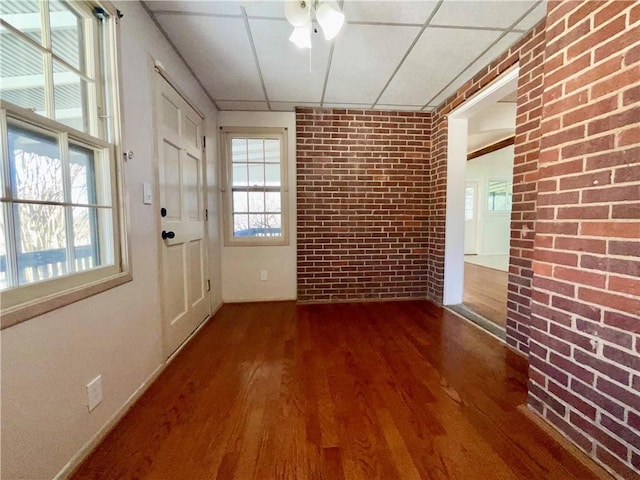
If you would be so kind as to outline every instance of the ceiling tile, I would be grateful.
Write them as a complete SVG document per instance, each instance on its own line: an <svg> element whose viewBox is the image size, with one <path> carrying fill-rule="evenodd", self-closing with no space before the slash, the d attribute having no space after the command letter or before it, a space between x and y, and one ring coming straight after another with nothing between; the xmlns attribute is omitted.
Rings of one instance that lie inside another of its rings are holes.
<svg viewBox="0 0 640 480"><path fill-rule="evenodd" d="M245 8L248 17L264 17L285 19L284 8L284 2L280 1L266 0L254 1L249 0L240 2Z"/></svg>
<svg viewBox="0 0 640 480"><path fill-rule="evenodd" d="M267 102L261 102L239 101L218 101L216 102L219 107L221 111L265 111L269 110Z"/></svg>
<svg viewBox="0 0 640 480"><path fill-rule="evenodd" d="M386 23L415 24L424 24L435 8L438 3L437 1L423 1L346 1L343 9L347 22L369 22Z"/></svg>
<svg viewBox="0 0 640 480"><path fill-rule="evenodd" d="M270 101L285 101L320 102L326 73L330 49L330 43L325 41L321 34L313 36L313 49L300 49L288 40L293 28L285 21L259 19L250 19L249 22L260 66L268 95Z"/></svg>
<svg viewBox="0 0 640 480"><path fill-rule="evenodd" d="M431 25L463 26L478 27L508 28L521 16L530 8L535 4L537 0L517 1L489 1L481 0L471 1L445 0L431 21Z"/></svg>
<svg viewBox="0 0 640 480"><path fill-rule="evenodd" d="M372 104L343 103L324 103L322 108L336 108L359 109L370 109Z"/></svg>
<svg viewBox="0 0 640 480"><path fill-rule="evenodd" d="M321 104L317 103L293 102L270 102L271 110L276 111L294 111L296 107L315 107L319 108Z"/></svg>
<svg viewBox="0 0 640 480"><path fill-rule="evenodd" d="M385 104L423 105L448 84L450 80L462 71L501 34L495 31L487 31L456 29L433 28L429 27L424 32L380 99L378 103Z"/></svg>
<svg viewBox="0 0 640 480"><path fill-rule="evenodd" d="M336 40L327 87L325 102L348 102L373 104L391 75L420 29L419 27L403 27L360 25L351 24L346 27Z"/></svg>
<svg viewBox="0 0 640 480"><path fill-rule="evenodd" d="M522 33L508 33L493 46L488 51L475 61L456 79L445 90L429 101L429 105L438 105L445 100L457 90L461 86L480 71L503 53L521 37Z"/></svg>
<svg viewBox="0 0 640 480"><path fill-rule="evenodd" d="M373 109L378 110L383 110L404 111L418 111L422 109L422 105L392 105L378 104L373 107Z"/></svg>
<svg viewBox="0 0 640 480"><path fill-rule="evenodd" d="M216 100L265 100L243 19L171 15L159 14L156 18L210 94Z"/></svg>
<svg viewBox="0 0 640 480"><path fill-rule="evenodd" d="M534 10L530 13L516 25L515 29L521 30L527 32L541 21L546 15L546 8L547 10L546 0L539 3Z"/></svg>
<svg viewBox="0 0 640 480"><path fill-rule="evenodd" d="M201 1L186 1L176 0L172 1L158 0L145 0L145 3L150 10L154 12L163 11L180 12L194 14L223 15L241 15L240 2L234 1L213 1L209 2Z"/></svg>

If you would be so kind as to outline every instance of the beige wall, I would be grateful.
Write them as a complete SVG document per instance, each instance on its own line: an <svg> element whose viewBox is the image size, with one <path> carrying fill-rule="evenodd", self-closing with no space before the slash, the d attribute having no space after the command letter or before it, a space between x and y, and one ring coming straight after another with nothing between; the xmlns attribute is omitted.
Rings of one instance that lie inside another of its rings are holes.
<svg viewBox="0 0 640 480"><path fill-rule="evenodd" d="M222 297L224 302L237 302L292 299L296 298L296 157L295 147L296 137L295 113L255 112L220 112L218 118L220 127L244 126L249 127L286 127L288 131L288 172L289 190L288 194L289 212L290 244L285 246L247 247L222 247ZM268 281L260 281L260 270L267 270Z"/></svg>
<svg viewBox="0 0 640 480"><path fill-rule="evenodd" d="M109 423L121 413L128 401L164 364L158 290L158 205L143 205L141 183L155 183L156 175L153 157L151 58L159 60L176 82L206 116L209 149L207 153L209 186L210 230L210 252L213 307L220 305L219 244L216 239L219 225L217 218L217 189L216 111L204 93L137 2L117 2L116 6L125 14L121 22L121 70L123 79L124 149L135 151L135 158L125 164L130 224L130 246L133 264L133 281L116 288L1 331L2 443L2 478L48 479L65 472ZM104 400L93 412L88 413L86 384L97 375L102 375Z"/></svg>

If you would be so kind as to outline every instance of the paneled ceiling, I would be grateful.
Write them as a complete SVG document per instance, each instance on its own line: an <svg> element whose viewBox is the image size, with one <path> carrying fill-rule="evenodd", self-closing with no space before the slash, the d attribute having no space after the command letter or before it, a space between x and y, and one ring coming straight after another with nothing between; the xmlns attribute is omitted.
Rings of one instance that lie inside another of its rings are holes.
<svg viewBox="0 0 640 480"><path fill-rule="evenodd" d="M340 107L431 111L485 65L494 59L544 17L546 9L545 0L486 0L393 1L345 0L340 3L346 16L346 24L333 42L326 42L321 33L314 34L312 50L300 50L288 40L292 28L284 17L283 0L239 1L180 1L146 0L143 4L201 83L219 110L290 111L296 106Z"/></svg>

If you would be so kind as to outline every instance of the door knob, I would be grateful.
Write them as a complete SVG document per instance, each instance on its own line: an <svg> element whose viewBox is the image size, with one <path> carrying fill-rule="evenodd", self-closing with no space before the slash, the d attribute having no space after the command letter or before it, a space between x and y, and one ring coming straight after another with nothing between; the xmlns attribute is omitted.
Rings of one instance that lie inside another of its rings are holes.
<svg viewBox="0 0 640 480"><path fill-rule="evenodd" d="M163 230L161 234L163 240L169 239L173 239L175 237L175 233L172 231L165 231Z"/></svg>

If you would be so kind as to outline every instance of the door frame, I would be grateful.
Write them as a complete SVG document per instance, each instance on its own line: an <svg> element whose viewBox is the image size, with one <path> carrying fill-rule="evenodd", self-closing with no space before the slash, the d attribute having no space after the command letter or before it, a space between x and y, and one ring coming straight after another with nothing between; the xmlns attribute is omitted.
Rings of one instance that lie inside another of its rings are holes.
<svg viewBox="0 0 640 480"><path fill-rule="evenodd" d="M474 180L471 181L465 180L465 190L471 185L474 190L474 202L473 211L474 237L473 254L478 254L478 240L480 236L479 233L479 205L480 189L479 182ZM465 243L466 241L466 219L465 221ZM468 253L463 252L465 256ZM464 202L466 203L466 197Z"/></svg>
<svg viewBox="0 0 640 480"><path fill-rule="evenodd" d="M162 337L162 344L163 358L166 360L175 356L204 323L206 319L202 321L175 351L169 347L167 327L165 323L165 316L163 296L164 275L163 266L164 262L163 251L164 242L161 238L160 195L160 181L158 141L159 129L158 120L157 98L160 87L160 82L164 81L170 85L176 92L196 113L202 120L202 136L205 137L206 127L206 117L194 104L165 70L159 62L149 57L149 75L152 87L152 113L153 155L152 163L153 173L153 190L154 224L156 232L157 260L158 269L157 284L160 299L159 308ZM202 208L208 209L207 158L206 145L203 141L202 164ZM205 247L204 251L206 272L203 277L209 280L209 287L211 283L211 267L209 259L209 237L208 218L204 218L203 223ZM212 311L211 293L210 289L204 293L207 299L209 317Z"/></svg>
<svg viewBox="0 0 640 480"><path fill-rule="evenodd" d="M517 90L520 66L516 65L495 80L457 108L448 115L447 171L444 272L443 305L456 305L462 303L464 282L464 198L465 194L468 135L468 119L489 105L502 98L509 93ZM461 182L462 177L465 181Z"/></svg>

